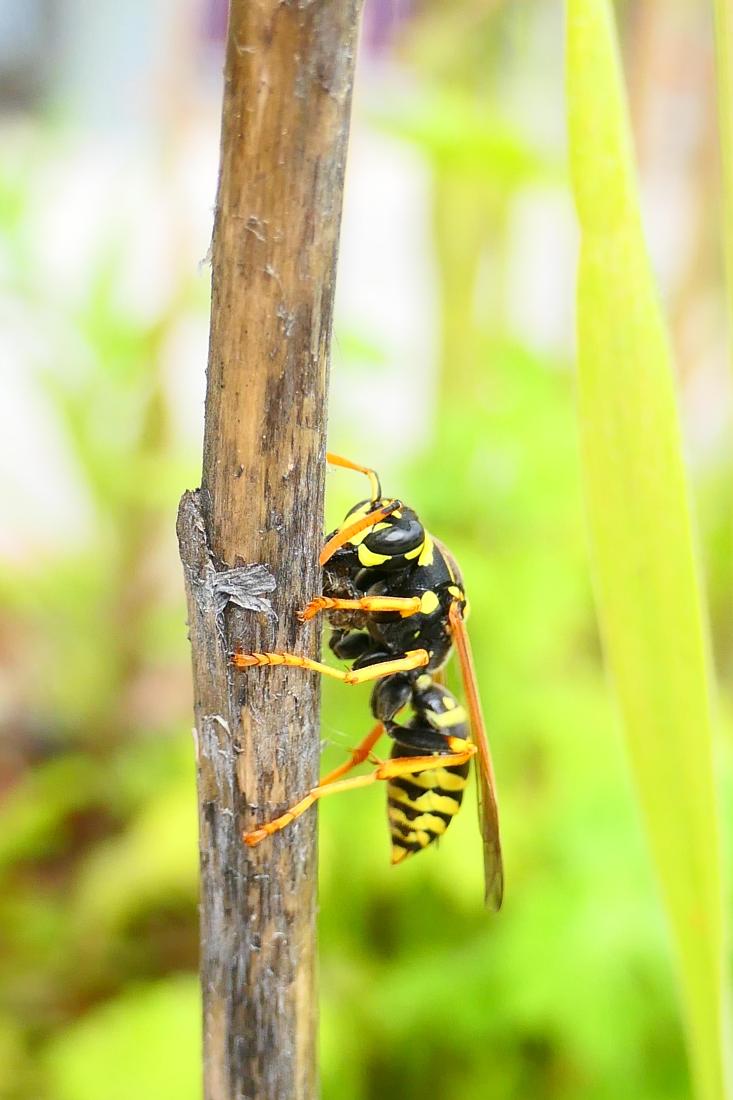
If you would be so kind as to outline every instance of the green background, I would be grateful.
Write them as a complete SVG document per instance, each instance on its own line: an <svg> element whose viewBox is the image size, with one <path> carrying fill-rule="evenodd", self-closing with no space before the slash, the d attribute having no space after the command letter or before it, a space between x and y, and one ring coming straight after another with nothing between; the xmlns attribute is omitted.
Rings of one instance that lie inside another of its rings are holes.
<svg viewBox="0 0 733 1100"><path fill-rule="evenodd" d="M495 918L482 909L482 862L472 796L440 845L391 869L383 792L375 788L324 802L321 808L320 976L322 1078L324 1100L479 1100L615 1100L620 1095L670 1100L690 1096L673 956L600 649L584 516L572 349L529 336L510 308L507 268L519 287L532 280L532 247L517 260L511 244L517 211L533 196L570 208L563 139L532 123L532 105L547 97L562 106L562 11L549 5L455 2L419 4L390 46L411 92L393 96L374 71L361 73L354 133L371 134L420 162L427 184L426 246L436 266L437 368L414 382L429 407L409 452L399 449L399 428L347 414L350 394L388 386L388 336L337 316L330 447L379 468L385 491L407 501L460 561L471 600L470 629L499 782L507 884L504 910ZM72 301L61 281L43 278L37 228L55 170L73 148L76 124L51 105L8 135L12 154L0 164L3 295L31 315L53 343L53 355L30 357L51 429L61 437L86 508L80 537L0 559L3 742L0 820L0 1097L8 1100L194 1100L200 1092L197 956L197 853L189 659L173 524L180 491L197 483L199 455L177 421L171 334L207 318L207 273L181 262L166 305L143 313L127 298L125 212L111 215L81 292ZM729 425L726 373L708 367L724 355L717 173L677 163L689 186L679 206L698 226L662 287L677 363L721 699L718 758L725 822L730 822L731 598L731 455L724 431L702 432L712 410ZM664 66L645 76L685 14L711 33L701 5L636 5L618 7L642 173L657 156L647 120L675 82ZM368 691L326 684L323 710L324 770L337 764L369 728ZM358 477L338 470L328 475L327 528L363 493ZM687 95L710 109L710 73ZM163 157L150 170L165 194L169 168ZM718 341L712 352L699 352L705 323Z"/></svg>

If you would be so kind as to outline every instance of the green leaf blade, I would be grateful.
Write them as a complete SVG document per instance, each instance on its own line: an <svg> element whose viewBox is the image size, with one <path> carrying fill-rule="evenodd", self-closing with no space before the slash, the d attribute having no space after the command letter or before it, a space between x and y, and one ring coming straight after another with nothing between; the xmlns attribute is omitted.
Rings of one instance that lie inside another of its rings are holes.
<svg viewBox="0 0 733 1100"><path fill-rule="evenodd" d="M586 495L598 607L607 658L618 697L639 799L679 958L693 1078L699 1098L718 1100L725 1096L723 931L719 833L714 771L709 660L669 348L642 232L612 13L607 0L568 0L567 65L571 168L581 234L578 282L578 399Z"/></svg>

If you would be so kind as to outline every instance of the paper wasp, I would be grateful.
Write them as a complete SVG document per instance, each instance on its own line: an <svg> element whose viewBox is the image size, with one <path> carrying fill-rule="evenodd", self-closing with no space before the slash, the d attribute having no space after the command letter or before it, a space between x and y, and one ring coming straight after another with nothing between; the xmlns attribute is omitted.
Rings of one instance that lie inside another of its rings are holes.
<svg viewBox="0 0 733 1100"><path fill-rule="evenodd" d="M350 684L375 681L370 703L377 724L345 763L325 776L313 790L278 818L243 833L244 842L251 847L288 825L323 796L386 781L393 863L423 849L443 834L460 807L472 757L477 759L480 831L483 837L486 903L497 910L502 902L503 875L494 777L465 622L467 602L460 573L449 551L426 531L415 512L396 499L384 498L376 471L329 453L329 463L368 475L372 497L355 505L328 539L320 556L324 590L298 615L303 622L325 612L332 629L330 647L336 656L352 664L346 672L291 653L235 653L231 660L236 667L284 665L312 670ZM343 779L353 767L372 757L372 748L385 731L394 741L390 758L369 774ZM467 711L443 684L441 672L454 646L459 657ZM412 711L408 721L396 721L406 706Z"/></svg>

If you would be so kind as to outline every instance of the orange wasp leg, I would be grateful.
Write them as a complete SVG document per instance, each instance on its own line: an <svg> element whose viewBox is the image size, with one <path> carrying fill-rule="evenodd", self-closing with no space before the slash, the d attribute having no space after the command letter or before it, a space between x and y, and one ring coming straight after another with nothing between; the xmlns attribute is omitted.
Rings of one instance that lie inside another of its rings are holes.
<svg viewBox="0 0 733 1100"><path fill-rule="evenodd" d="M369 596L355 599L335 598L324 596L319 596L310 601L306 607L298 613L298 618L303 622L310 620L323 611L336 610L349 610L369 612L399 612L402 617L407 617L420 611L421 605L421 597L393 597Z"/></svg>
<svg viewBox="0 0 733 1100"><path fill-rule="evenodd" d="M384 727L380 721L375 726L359 745L351 751L350 759L328 773L320 781L319 786L328 785L336 781L370 757L372 749L384 732Z"/></svg>
<svg viewBox="0 0 733 1100"><path fill-rule="evenodd" d="M238 668L277 665L304 668L338 680L348 685L363 683L400 672L410 671L427 665L430 657L425 649L409 651L402 657L377 663L359 669L346 671L335 669L322 663L295 654L266 652L262 653L251 653L237 652L232 655L232 664Z"/></svg>
<svg viewBox="0 0 733 1100"><path fill-rule="evenodd" d="M459 766L472 758L476 752L475 746L458 738L449 738L449 744L458 751L450 753L392 759L383 763L372 773L328 783L321 783L283 814L262 826L243 833L243 841L252 848L268 837L286 827L299 817L317 801L326 796L368 786L379 781L387 781L398 776L416 774L437 767Z"/></svg>

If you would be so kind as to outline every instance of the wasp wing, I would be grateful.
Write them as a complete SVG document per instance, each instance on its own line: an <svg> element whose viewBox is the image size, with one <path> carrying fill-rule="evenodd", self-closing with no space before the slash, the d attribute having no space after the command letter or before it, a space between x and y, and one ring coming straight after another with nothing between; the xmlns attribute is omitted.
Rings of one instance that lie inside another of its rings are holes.
<svg viewBox="0 0 733 1100"><path fill-rule="evenodd" d="M503 872L495 778L482 712L469 639L459 603L455 602L450 606L449 619L452 639L458 654L465 696L468 708L473 740L478 750L477 778L479 797L479 823L483 842L485 881L485 904L496 911L501 907L503 895Z"/></svg>

